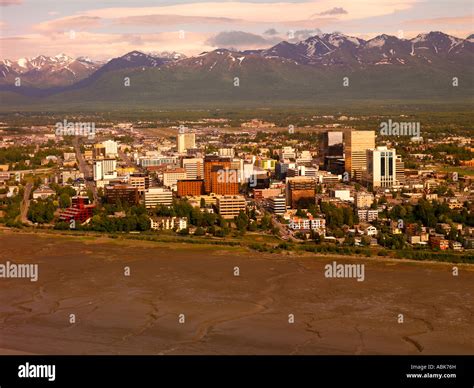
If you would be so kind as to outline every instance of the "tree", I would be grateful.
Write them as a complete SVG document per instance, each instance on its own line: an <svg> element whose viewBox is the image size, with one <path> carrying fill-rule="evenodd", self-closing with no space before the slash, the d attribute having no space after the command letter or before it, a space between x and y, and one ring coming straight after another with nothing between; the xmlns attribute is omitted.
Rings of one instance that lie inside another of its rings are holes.
<svg viewBox="0 0 474 388"><path fill-rule="evenodd" d="M344 209L343 207L343 214L344 224L348 225L349 227L353 227L354 223L354 214L353 209L349 207L345 207Z"/></svg>
<svg viewBox="0 0 474 388"><path fill-rule="evenodd" d="M184 228L186 229L182 229L177 233L180 235L189 235L189 228Z"/></svg>
<svg viewBox="0 0 474 388"><path fill-rule="evenodd" d="M59 206L62 208L66 208L70 206L71 206L71 197L65 192L61 194L59 198Z"/></svg>
<svg viewBox="0 0 474 388"><path fill-rule="evenodd" d="M195 236L203 236L207 233L205 231L202 227L198 227L198 229L197 227L194 233Z"/></svg>
<svg viewBox="0 0 474 388"><path fill-rule="evenodd" d="M240 211L238 216L236 217L235 218L235 223L238 230L242 233L244 233L247 228L249 223L249 219L245 212L241 211Z"/></svg>

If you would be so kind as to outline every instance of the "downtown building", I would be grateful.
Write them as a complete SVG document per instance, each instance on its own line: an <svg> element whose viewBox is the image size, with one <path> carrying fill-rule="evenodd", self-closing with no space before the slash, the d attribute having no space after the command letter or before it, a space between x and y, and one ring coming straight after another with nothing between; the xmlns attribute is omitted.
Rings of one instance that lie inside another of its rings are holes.
<svg viewBox="0 0 474 388"><path fill-rule="evenodd" d="M365 182L373 188L390 188L397 185L398 183L396 179L396 153L395 149L390 149L380 146L374 149L367 150L367 168L365 174Z"/></svg>
<svg viewBox="0 0 474 388"><path fill-rule="evenodd" d="M200 196L204 194L204 179L187 179L183 180L177 180L177 197L187 197Z"/></svg>
<svg viewBox="0 0 474 388"><path fill-rule="evenodd" d="M189 132L187 133L179 133L177 137L177 149L178 153L186 153L188 149L193 149L196 147L195 142L195 133Z"/></svg>
<svg viewBox="0 0 474 388"><path fill-rule="evenodd" d="M147 174L139 173L134 173L129 176L128 182L131 186L136 187L139 194L139 195L143 195L146 189L148 189L150 185L150 179L148 175Z"/></svg>
<svg viewBox="0 0 474 388"><path fill-rule="evenodd" d="M211 171L211 193L218 195L239 195L239 188L238 169L222 169L221 166L214 166Z"/></svg>
<svg viewBox="0 0 474 388"><path fill-rule="evenodd" d="M291 178L286 178L286 192L287 206L293 209L302 208L308 208L308 205L315 204L316 184L316 180L312 178L306 177L293 177Z"/></svg>
<svg viewBox="0 0 474 388"><path fill-rule="evenodd" d="M145 191L144 198L146 208L154 208L158 205L171 206L173 201L173 195L171 190L165 188L159 187L151 187Z"/></svg>
<svg viewBox="0 0 474 388"><path fill-rule="evenodd" d="M366 172L367 166L367 150L371 150L375 149L375 131L371 130L369 131L349 130L345 132L345 172L347 172L351 178L361 181L364 173Z"/></svg>
<svg viewBox="0 0 474 388"><path fill-rule="evenodd" d="M232 219L240 214L240 210L245 212L246 208L246 202L244 197L239 195L233 195L231 196L223 196L217 197L216 205L218 213L225 219Z"/></svg>
<svg viewBox="0 0 474 388"><path fill-rule="evenodd" d="M112 204L127 204L131 206L137 205L139 201L139 197L137 188L131 185L127 184L118 184L112 185L105 186L105 196L107 203Z"/></svg>
<svg viewBox="0 0 474 388"><path fill-rule="evenodd" d="M211 174L214 168L217 167L222 170L231 168L231 158L223 158L218 156L212 155L207 155L204 160L204 177L205 193L209 195L212 191L212 183Z"/></svg>
<svg viewBox="0 0 474 388"><path fill-rule="evenodd" d="M286 211L286 199L285 195L277 195L279 196L275 196L268 199L268 210L272 213L278 215L283 215Z"/></svg>
<svg viewBox="0 0 474 388"><path fill-rule="evenodd" d="M186 179L203 179L204 175L204 160L201 158L183 158L181 164L184 169L186 173Z"/></svg>
<svg viewBox="0 0 474 388"><path fill-rule="evenodd" d="M104 159L95 161L93 168L93 177L94 181L109 180L117 178L116 163L116 159Z"/></svg>

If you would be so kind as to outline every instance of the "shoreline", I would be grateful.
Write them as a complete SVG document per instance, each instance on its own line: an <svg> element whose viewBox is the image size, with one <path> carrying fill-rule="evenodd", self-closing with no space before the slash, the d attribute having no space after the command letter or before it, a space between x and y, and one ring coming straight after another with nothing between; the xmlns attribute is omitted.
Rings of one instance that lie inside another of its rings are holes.
<svg viewBox="0 0 474 388"><path fill-rule="evenodd" d="M4 227L0 227L0 235L5 232L13 235L18 234L33 235L45 238L49 237L53 235L60 238L77 240L87 244L113 243L133 247L148 247L152 248L158 245L165 245L169 248L187 246L197 250L211 249L217 251L239 250L254 253L256 259L261 253L251 249L241 241L234 241L240 245L225 245L229 241L215 239L214 241L219 243L206 242L201 240L195 243L160 240L152 241L133 238L133 236L140 236L140 234L119 234L114 237L109 234L97 234L97 232L78 232L79 234L53 230L29 230L15 229ZM461 266L470 271L474 271L474 263L458 263L445 261L429 260L420 260L405 258L399 258L383 256L367 256L360 254L343 255L336 253L322 253L290 250L277 253L265 252L266 255L284 256L286 258L305 258L312 257L320 259L325 258L335 258L345 260L351 259L362 260L372 262L411 263L416 263L426 265L430 265L434 264L448 266ZM168 236L174 238L179 236Z"/></svg>

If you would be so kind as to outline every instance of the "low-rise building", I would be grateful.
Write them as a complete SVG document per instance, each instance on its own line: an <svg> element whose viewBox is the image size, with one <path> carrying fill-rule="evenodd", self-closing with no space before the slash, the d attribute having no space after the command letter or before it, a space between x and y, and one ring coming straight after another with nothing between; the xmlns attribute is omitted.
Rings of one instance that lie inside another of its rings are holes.
<svg viewBox="0 0 474 388"><path fill-rule="evenodd" d="M171 206L173 199L172 191L168 189L160 187L151 187L146 190L144 196L145 204L146 208L153 208L159 205Z"/></svg>
<svg viewBox="0 0 474 388"><path fill-rule="evenodd" d="M240 211L246 211L246 202L244 197L239 195L235 195L233 196L223 196L217 197L216 205L218 213L225 219L233 219L234 217L239 215Z"/></svg>
<svg viewBox="0 0 474 388"><path fill-rule="evenodd" d="M436 248L442 250L447 250L449 247L449 241L443 237L445 236L443 235L438 234L434 234L429 236L429 243L432 248L434 249Z"/></svg>
<svg viewBox="0 0 474 388"><path fill-rule="evenodd" d="M378 219L378 215L379 213L377 209L359 209L357 212L359 220L359 221L364 222L371 222Z"/></svg>
<svg viewBox="0 0 474 388"><path fill-rule="evenodd" d="M41 199L46 199L50 197L55 197L57 193L48 186L42 186L33 191L33 195L32 196L34 200Z"/></svg>
<svg viewBox="0 0 474 388"><path fill-rule="evenodd" d="M268 199L268 203L269 211L273 213L274 214L281 215L285 213L286 211L286 199L285 195L281 195L273 197L272 197Z"/></svg>
<svg viewBox="0 0 474 388"><path fill-rule="evenodd" d="M105 196L108 204L115 204L119 203L123 204L127 204L131 206L138 204L139 200L138 192L137 188L131 185L125 184L118 184L112 185L105 186Z"/></svg>
<svg viewBox="0 0 474 388"><path fill-rule="evenodd" d="M289 228L293 230L313 230L317 231L321 234L325 235L326 228L325 223L325 218L314 218L311 216L307 218L295 217L291 217L289 224Z"/></svg>
<svg viewBox="0 0 474 388"><path fill-rule="evenodd" d="M151 225L151 229L156 230L174 230L179 231L187 228L187 217L152 217L150 220Z"/></svg>

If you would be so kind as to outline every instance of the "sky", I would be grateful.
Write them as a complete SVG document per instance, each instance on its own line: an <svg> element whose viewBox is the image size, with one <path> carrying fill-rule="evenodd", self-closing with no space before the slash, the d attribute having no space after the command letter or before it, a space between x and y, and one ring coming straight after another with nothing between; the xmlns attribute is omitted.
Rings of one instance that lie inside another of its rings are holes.
<svg viewBox="0 0 474 388"><path fill-rule="evenodd" d="M473 33L474 0L248 0L232 1L148 0L0 0L0 58L14 60L24 57L30 58L41 54L51 56L63 53L74 57L85 56L99 60L104 60L122 55L133 50L148 52L174 51L189 55L195 55L218 48L247 49L267 48L283 40L294 42L318 33L338 32L365 39L369 39L383 33L409 39L421 33L441 31L457 37L464 38Z"/></svg>

